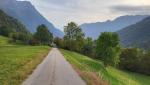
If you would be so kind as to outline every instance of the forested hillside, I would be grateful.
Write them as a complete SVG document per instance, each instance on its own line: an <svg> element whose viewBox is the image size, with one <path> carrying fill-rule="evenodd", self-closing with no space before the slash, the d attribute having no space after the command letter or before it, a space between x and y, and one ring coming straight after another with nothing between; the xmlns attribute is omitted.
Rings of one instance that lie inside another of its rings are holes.
<svg viewBox="0 0 150 85"><path fill-rule="evenodd" d="M28 33L28 32L25 27L25 26L21 24L18 20L13 18L14 17L11 17L6 14L1 10L0 11L0 30L2 30L2 28L8 29L8 31L17 32L19 32Z"/></svg>
<svg viewBox="0 0 150 85"><path fill-rule="evenodd" d="M118 32L119 36L120 35L121 42L124 47L138 47L146 49L149 49L150 47L150 36L149 38L150 34L150 17L148 17L143 20L133 25L127 27L119 31Z"/></svg>

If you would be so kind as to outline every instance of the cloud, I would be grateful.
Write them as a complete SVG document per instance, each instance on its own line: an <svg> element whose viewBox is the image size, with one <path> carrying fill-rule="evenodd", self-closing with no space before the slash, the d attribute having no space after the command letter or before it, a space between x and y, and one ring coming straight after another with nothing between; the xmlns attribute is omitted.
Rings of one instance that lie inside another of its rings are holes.
<svg viewBox="0 0 150 85"><path fill-rule="evenodd" d="M113 6L109 9L113 12L121 13L134 14L142 14L140 15L145 14L150 14L150 5L142 6L136 6L124 5L121 5L117 6Z"/></svg>
<svg viewBox="0 0 150 85"><path fill-rule="evenodd" d="M56 26L61 29L63 29L63 26L67 24L68 22L73 21L79 24L86 23L96 22L103 21L110 19L113 19L119 16L127 15L146 14L150 14L150 1L148 0L28 0L26 1L31 1L32 3L40 13Z"/></svg>

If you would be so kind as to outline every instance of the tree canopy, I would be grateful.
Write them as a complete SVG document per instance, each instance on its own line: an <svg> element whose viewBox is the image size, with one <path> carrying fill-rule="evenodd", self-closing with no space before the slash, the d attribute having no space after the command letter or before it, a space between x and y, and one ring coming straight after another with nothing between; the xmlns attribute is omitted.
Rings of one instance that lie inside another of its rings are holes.
<svg viewBox="0 0 150 85"><path fill-rule="evenodd" d="M83 33L81 28L75 23L74 22L70 22L69 24L68 22L68 25L64 27L65 37L64 35L64 40L65 46L67 49L76 51L80 52L84 44L84 33Z"/></svg>
<svg viewBox="0 0 150 85"><path fill-rule="evenodd" d="M47 45L52 43L53 39L53 35L47 28L43 23L42 25L41 25L37 27L37 31L34 35L34 39L38 41L40 45L41 44Z"/></svg>
<svg viewBox="0 0 150 85"><path fill-rule="evenodd" d="M120 51L119 38L117 34L116 33L108 32L103 32L99 37L97 41L96 49L97 55L98 57L104 61L104 63L106 66L111 65L116 66L118 64L119 60Z"/></svg>

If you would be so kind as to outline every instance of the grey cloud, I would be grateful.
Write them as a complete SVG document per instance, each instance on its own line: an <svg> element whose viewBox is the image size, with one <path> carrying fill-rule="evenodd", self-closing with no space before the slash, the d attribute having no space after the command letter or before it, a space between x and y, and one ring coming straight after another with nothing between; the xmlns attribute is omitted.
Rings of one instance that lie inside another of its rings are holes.
<svg viewBox="0 0 150 85"><path fill-rule="evenodd" d="M150 14L150 6L131 6L127 5L121 6L122 5L118 6L115 6L111 7L111 12L120 12L118 13L122 12L120 13L134 14Z"/></svg>

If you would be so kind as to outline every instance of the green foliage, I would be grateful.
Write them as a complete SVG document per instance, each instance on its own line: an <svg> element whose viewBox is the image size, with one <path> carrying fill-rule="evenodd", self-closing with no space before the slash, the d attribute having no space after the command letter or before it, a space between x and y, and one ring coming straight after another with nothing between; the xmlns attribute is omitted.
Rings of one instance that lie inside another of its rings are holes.
<svg viewBox="0 0 150 85"><path fill-rule="evenodd" d="M105 68L101 61L94 60L90 58L80 54L73 52L65 50L61 50L61 51L64 55L65 58L75 67L79 69L85 73L88 72L93 72L97 74L99 79L99 80L103 79L108 81L110 84L111 85L149 85L150 83L150 77L148 76L143 75L130 72L119 70L115 68L111 67L109 67ZM84 75L83 78L86 79L87 79L88 75Z"/></svg>
<svg viewBox="0 0 150 85"><path fill-rule="evenodd" d="M94 44L92 38L89 38L88 36L88 38L84 40L84 45L82 49L82 53L88 56L94 56Z"/></svg>
<svg viewBox="0 0 150 85"><path fill-rule="evenodd" d="M11 33L10 36L11 37L13 42L17 42L19 40L23 42L24 44L28 44L30 39L30 35L28 34L23 33L19 32L13 32L15 33Z"/></svg>
<svg viewBox="0 0 150 85"><path fill-rule="evenodd" d="M119 42L119 38L117 34L115 33L107 32L103 32L105 33L102 33L99 37L97 41L96 50L98 58L102 59L104 62L104 63L106 66L111 65L116 66L119 62L120 48Z"/></svg>
<svg viewBox="0 0 150 85"><path fill-rule="evenodd" d="M63 39L56 37L55 39L54 37L54 43L58 46L56 47L63 48L64 48L64 43Z"/></svg>
<svg viewBox="0 0 150 85"><path fill-rule="evenodd" d="M68 24L68 25L64 27L65 36L64 37L64 45L66 49L73 50L79 52L81 52L82 48L84 44L84 34L81 29L76 23L72 22L71 22L69 23Z"/></svg>
<svg viewBox="0 0 150 85"><path fill-rule="evenodd" d="M4 36L9 37L10 33L13 32L12 29L10 29L4 26L0 27L0 35Z"/></svg>
<svg viewBox="0 0 150 85"><path fill-rule="evenodd" d="M52 43L53 39L53 34L50 32L49 31L47 27L43 24L39 26L38 25L37 31L34 35L34 39L38 41L39 44L46 45L50 45Z"/></svg>
<svg viewBox="0 0 150 85"><path fill-rule="evenodd" d="M6 37L0 36L0 46L12 45L9 43L10 39Z"/></svg>
<svg viewBox="0 0 150 85"><path fill-rule="evenodd" d="M136 48L125 48L127 49L123 49L121 54L120 57L120 61L119 66L121 69L125 69L126 70L140 73L150 75L150 52L148 51L149 52L144 52L143 50Z"/></svg>

